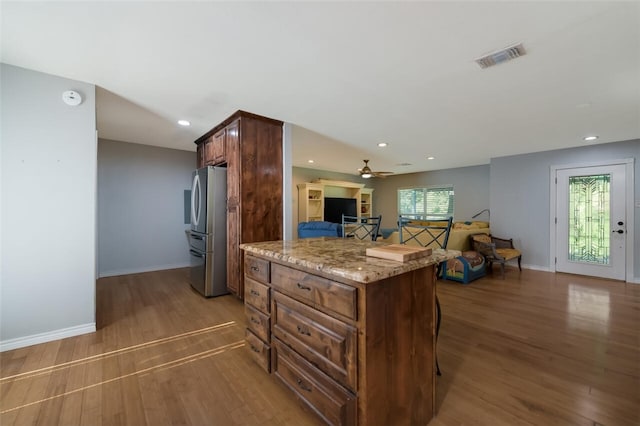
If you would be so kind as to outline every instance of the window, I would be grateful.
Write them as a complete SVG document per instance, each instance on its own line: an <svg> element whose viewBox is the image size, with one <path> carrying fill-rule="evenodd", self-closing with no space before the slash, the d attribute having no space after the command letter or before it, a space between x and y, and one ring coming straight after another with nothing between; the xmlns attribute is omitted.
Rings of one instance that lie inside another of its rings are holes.
<svg viewBox="0 0 640 426"><path fill-rule="evenodd" d="M419 188L398 189L398 212L402 215L412 215L420 219L433 218L446 218L453 216L454 200L454 193L453 186L443 186Z"/></svg>

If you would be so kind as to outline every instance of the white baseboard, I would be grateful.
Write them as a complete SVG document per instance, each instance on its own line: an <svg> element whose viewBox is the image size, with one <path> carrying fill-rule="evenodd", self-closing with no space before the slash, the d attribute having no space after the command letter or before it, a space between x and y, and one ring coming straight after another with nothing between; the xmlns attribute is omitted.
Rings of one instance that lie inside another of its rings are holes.
<svg viewBox="0 0 640 426"><path fill-rule="evenodd" d="M180 268L189 267L191 263L178 263L176 264L170 264L160 265L126 269L106 271L99 271L98 278L103 278L108 277L141 273Z"/></svg>
<svg viewBox="0 0 640 426"><path fill-rule="evenodd" d="M52 341L94 332L96 331L96 322L90 323L43 333L1 341L0 342L0 352L11 350L33 345Z"/></svg>
<svg viewBox="0 0 640 426"><path fill-rule="evenodd" d="M522 264L522 268L525 269L536 270L538 271L551 272L550 268L545 266L534 265L526 264ZM517 262L516 265L514 266L517 266Z"/></svg>
<svg viewBox="0 0 640 426"><path fill-rule="evenodd" d="M627 283L638 284L640 284L640 277L635 277L628 280L627 279Z"/></svg>

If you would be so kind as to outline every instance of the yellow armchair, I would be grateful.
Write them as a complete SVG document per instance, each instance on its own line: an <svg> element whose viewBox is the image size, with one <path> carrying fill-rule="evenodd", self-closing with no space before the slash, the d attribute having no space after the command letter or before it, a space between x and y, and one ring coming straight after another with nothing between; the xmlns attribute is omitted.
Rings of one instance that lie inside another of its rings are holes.
<svg viewBox="0 0 640 426"><path fill-rule="evenodd" d="M502 272L502 276L504 279L505 263L508 261L517 258L519 270L521 271L521 259L522 255L519 249L514 248L512 239L506 239L495 237L489 234L480 233L470 235L473 249L483 255L488 263L488 267L491 269L493 262L500 263Z"/></svg>

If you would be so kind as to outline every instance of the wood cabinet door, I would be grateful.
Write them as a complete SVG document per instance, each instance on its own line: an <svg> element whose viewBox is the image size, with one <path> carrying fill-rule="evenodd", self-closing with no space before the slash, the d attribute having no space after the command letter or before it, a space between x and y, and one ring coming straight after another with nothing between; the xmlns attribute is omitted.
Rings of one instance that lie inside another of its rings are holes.
<svg viewBox="0 0 640 426"><path fill-rule="evenodd" d="M225 128L227 171L227 287L230 292L240 298L243 298L243 262L239 245L242 241L242 236L241 232L242 226L241 209L242 209L240 196L241 190L241 166L239 146L239 142L238 121L235 121Z"/></svg>
<svg viewBox="0 0 640 426"><path fill-rule="evenodd" d="M241 212L244 225L242 231L242 242L251 242L277 240L282 239L282 127L266 124L259 120L243 120L240 124L241 139L240 148L240 156L242 161L240 194L242 206Z"/></svg>
<svg viewBox="0 0 640 426"><path fill-rule="evenodd" d="M236 121L228 126L226 129L226 148L227 170L227 201L228 207L238 206L240 203L241 179L241 163L239 146L238 127L238 122Z"/></svg>
<svg viewBox="0 0 640 426"><path fill-rule="evenodd" d="M203 143L204 147L204 164L207 165L214 165L214 155L213 148L214 146L212 137L208 137Z"/></svg>
<svg viewBox="0 0 640 426"><path fill-rule="evenodd" d="M287 346L276 339L274 343L275 354L274 371L276 377L280 380L320 417L326 424L334 426L343 425L357 425L357 397L337 384L314 366ZM392 424L373 421L368 424Z"/></svg>
<svg viewBox="0 0 640 426"><path fill-rule="evenodd" d="M240 219L239 206L228 207L227 216L227 290L238 297L242 298L241 277L243 272L241 255L241 251L239 247L240 241L239 231L240 227Z"/></svg>
<svg viewBox="0 0 640 426"><path fill-rule="evenodd" d="M212 144L212 148L213 162L215 165L222 164L226 162L226 128L216 133L213 137Z"/></svg>
<svg viewBox="0 0 640 426"><path fill-rule="evenodd" d="M196 168L198 169L204 167L205 162L204 159L204 149L205 143L201 143L197 145L196 158Z"/></svg>

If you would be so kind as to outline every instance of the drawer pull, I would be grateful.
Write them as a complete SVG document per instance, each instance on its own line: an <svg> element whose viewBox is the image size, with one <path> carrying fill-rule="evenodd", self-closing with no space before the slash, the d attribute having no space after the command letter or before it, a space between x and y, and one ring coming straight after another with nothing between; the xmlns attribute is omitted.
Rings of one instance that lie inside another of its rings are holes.
<svg viewBox="0 0 640 426"><path fill-rule="evenodd" d="M312 389L306 385L304 383L301 379L297 379L297 383L300 388L308 392L311 392Z"/></svg>
<svg viewBox="0 0 640 426"><path fill-rule="evenodd" d="M255 290L251 289L250 292L251 295L256 296L260 296L260 293Z"/></svg>
<svg viewBox="0 0 640 426"><path fill-rule="evenodd" d="M260 353L260 349L256 348L253 344L250 344L251 350L257 353Z"/></svg>
<svg viewBox="0 0 640 426"><path fill-rule="evenodd" d="M311 287L306 286L298 282L297 285L298 288L304 290L311 291Z"/></svg>
<svg viewBox="0 0 640 426"><path fill-rule="evenodd" d="M259 320L256 320L254 317L250 317L250 321L255 324L259 325L261 324Z"/></svg>
<svg viewBox="0 0 640 426"><path fill-rule="evenodd" d="M257 272L259 272L260 268L259 270L259 267L255 266L251 266L251 270Z"/></svg>
<svg viewBox="0 0 640 426"><path fill-rule="evenodd" d="M299 333L307 336L311 336L311 334L308 329L308 328L299 325L298 324L297 329Z"/></svg>

